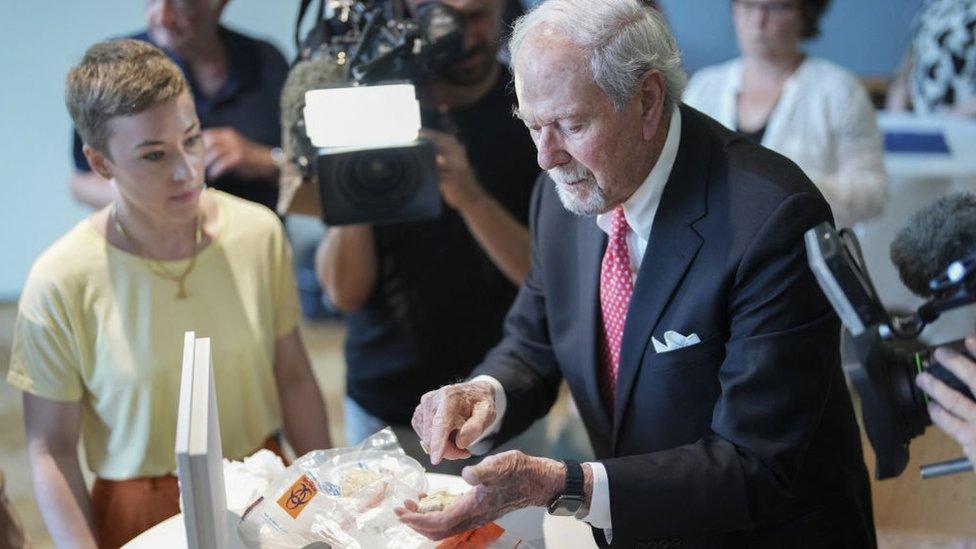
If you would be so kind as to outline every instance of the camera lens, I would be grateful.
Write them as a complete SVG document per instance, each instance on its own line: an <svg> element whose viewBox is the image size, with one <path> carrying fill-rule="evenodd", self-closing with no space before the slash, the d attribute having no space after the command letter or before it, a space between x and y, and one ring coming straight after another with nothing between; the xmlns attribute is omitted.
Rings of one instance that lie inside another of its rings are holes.
<svg viewBox="0 0 976 549"><path fill-rule="evenodd" d="M860 398L864 426L875 452L877 463L875 472L878 480L895 476L903 471L908 462L908 445L911 440L922 433L931 422L927 414L923 394L914 383L914 379L927 352L925 348L909 342L883 342L875 330L870 330L852 338L853 350L858 358L848 373Z"/></svg>
<svg viewBox="0 0 976 549"><path fill-rule="evenodd" d="M375 154L367 156L361 156L353 163L352 174L353 183L367 193L382 193L390 190L399 180L402 176L403 170L402 163L396 155Z"/></svg>
<svg viewBox="0 0 976 549"><path fill-rule="evenodd" d="M353 208L365 213L382 216L400 209L416 195L421 183L419 175L422 171L415 158L408 151L397 149L374 149L353 153L339 161L334 168L332 180L337 190Z"/></svg>
<svg viewBox="0 0 976 549"><path fill-rule="evenodd" d="M875 450L877 460L876 475L880 479L896 476L903 471L908 461L908 445L912 439L922 434L932 422L927 409L928 397L915 383L916 374L927 371L972 400L972 394L962 382L934 359L934 347L925 347L916 342L881 342L876 333L870 333L853 340L860 359L850 371L850 377L860 397L865 429ZM963 340L943 344L964 354Z"/></svg>
<svg viewBox="0 0 976 549"><path fill-rule="evenodd" d="M441 213L441 205L433 144L424 139L413 143L382 148L332 151L320 151L314 162L319 185L323 217L328 224L335 225L358 223L383 223L434 218Z"/></svg>

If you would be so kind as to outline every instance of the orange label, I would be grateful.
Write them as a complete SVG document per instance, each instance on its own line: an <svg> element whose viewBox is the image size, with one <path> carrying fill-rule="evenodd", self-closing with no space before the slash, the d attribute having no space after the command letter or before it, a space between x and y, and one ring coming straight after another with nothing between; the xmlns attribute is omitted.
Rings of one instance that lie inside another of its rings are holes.
<svg viewBox="0 0 976 549"><path fill-rule="evenodd" d="M314 482L306 475L302 475L277 501L278 505L286 511L293 519L297 519L298 516L316 494L318 490Z"/></svg>

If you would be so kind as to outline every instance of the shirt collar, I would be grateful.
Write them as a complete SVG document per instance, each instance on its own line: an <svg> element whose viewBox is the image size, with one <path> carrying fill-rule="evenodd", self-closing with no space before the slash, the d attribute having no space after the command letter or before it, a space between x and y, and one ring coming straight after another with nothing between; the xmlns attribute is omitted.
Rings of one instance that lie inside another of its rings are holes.
<svg viewBox="0 0 976 549"><path fill-rule="evenodd" d="M232 31L219 24L218 29L219 36L228 57L227 78L225 83L215 96L208 98L203 97L197 90L197 86L185 60L169 49L162 49L185 75L197 102L219 103L233 97L242 87L246 87L254 83L257 77L257 69L258 61L254 52ZM152 40L147 31L144 35L146 41L158 46Z"/></svg>
<svg viewBox="0 0 976 549"><path fill-rule="evenodd" d="M675 162L680 142L681 126L681 115L676 105L672 112L667 137L664 145L657 161L646 178L633 194L623 203L624 215L629 226L642 241L646 243L649 239L654 218L666 185ZM612 217L612 211L597 215L597 224L605 233L610 234Z"/></svg>

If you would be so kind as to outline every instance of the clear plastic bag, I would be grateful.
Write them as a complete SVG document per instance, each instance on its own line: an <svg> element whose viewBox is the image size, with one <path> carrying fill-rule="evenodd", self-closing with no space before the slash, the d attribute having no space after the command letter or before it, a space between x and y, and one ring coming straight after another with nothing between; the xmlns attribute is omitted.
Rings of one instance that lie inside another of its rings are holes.
<svg viewBox="0 0 976 549"><path fill-rule="evenodd" d="M238 528L241 539L250 547L281 549L300 548L316 542L324 542L334 549L385 547L403 549L422 547L430 542L399 521L392 510L408 499L416 499L428 489L425 470L416 460L405 455L391 429L386 428L353 447L312 451L300 458L269 484L268 489L246 512Z"/></svg>
<svg viewBox="0 0 976 549"><path fill-rule="evenodd" d="M426 473L421 464L404 453L391 429L385 428L354 447L309 452L269 481L267 489L245 512L238 529L241 540L250 547L268 549L299 549L309 547L320 549L366 549L379 548L402 549L433 549L439 547L480 546L503 549L509 548L532 549L517 536L495 525L491 525L500 536L485 545L430 541L399 521L393 510L408 499L416 500L429 489Z"/></svg>

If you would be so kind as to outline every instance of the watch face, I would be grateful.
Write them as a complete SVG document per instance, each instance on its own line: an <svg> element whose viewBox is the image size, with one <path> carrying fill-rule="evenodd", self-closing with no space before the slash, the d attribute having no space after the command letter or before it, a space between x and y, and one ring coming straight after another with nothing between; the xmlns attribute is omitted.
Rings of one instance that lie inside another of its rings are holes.
<svg viewBox="0 0 976 549"><path fill-rule="evenodd" d="M584 499L572 496L560 496L549 505L548 513L554 516L574 516L583 505L583 500Z"/></svg>

